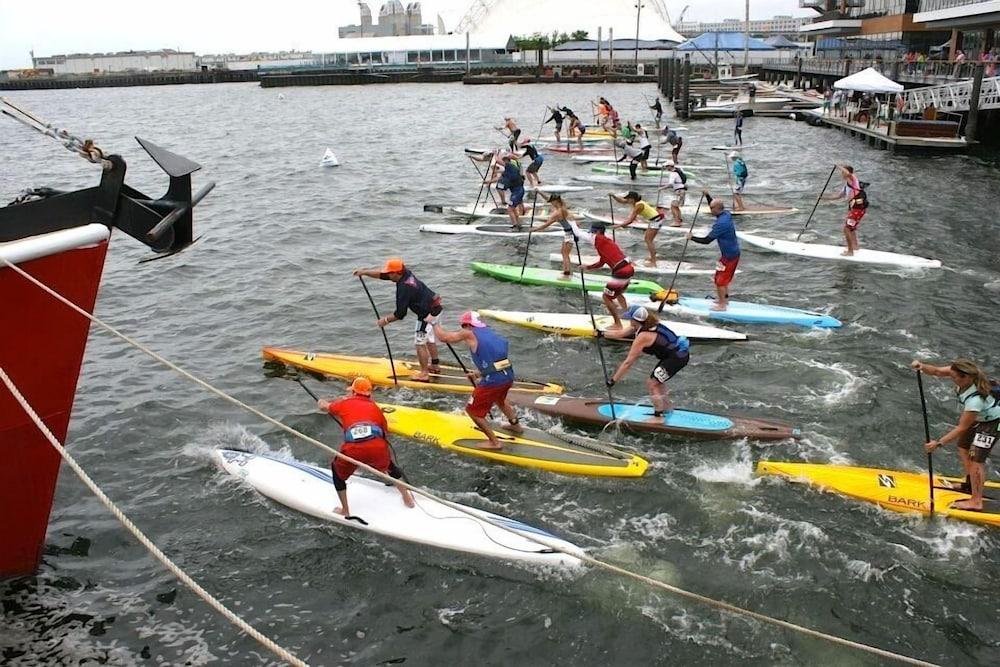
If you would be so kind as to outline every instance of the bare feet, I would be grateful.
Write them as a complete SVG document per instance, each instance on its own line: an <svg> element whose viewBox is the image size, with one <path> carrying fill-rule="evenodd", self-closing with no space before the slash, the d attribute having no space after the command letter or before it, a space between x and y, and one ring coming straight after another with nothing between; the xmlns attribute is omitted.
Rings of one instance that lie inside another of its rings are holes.
<svg viewBox="0 0 1000 667"><path fill-rule="evenodd" d="M841 253L841 256L852 256L854 255L853 251L847 250L846 250Z"/></svg>
<svg viewBox="0 0 1000 667"><path fill-rule="evenodd" d="M508 422L504 428L509 431L519 434L524 432L524 428L517 422Z"/></svg>
<svg viewBox="0 0 1000 667"><path fill-rule="evenodd" d="M415 502L412 496L412 494L408 492L402 495L403 502L406 507L411 508L415 507Z"/></svg>
<svg viewBox="0 0 1000 667"><path fill-rule="evenodd" d="M411 380L417 382L422 382L426 383L431 381L430 376L426 373L419 373L413 376L412 376Z"/></svg>
<svg viewBox="0 0 1000 667"><path fill-rule="evenodd" d="M440 365L433 365L433 364L428 367L428 372L431 374L439 374L441 373L441 369Z"/></svg>
<svg viewBox="0 0 1000 667"><path fill-rule="evenodd" d="M335 513L342 516L347 516L347 514L346 510L342 507L338 507L334 509Z"/></svg>
<svg viewBox="0 0 1000 667"><path fill-rule="evenodd" d="M722 302L720 303L716 303L710 307L710 310L717 312L726 311L728 306L727 302Z"/></svg>
<svg viewBox="0 0 1000 667"><path fill-rule="evenodd" d="M644 264L649 267L656 268L658 265L656 261L650 260L645 260Z"/></svg>
<svg viewBox="0 0 1000 667"><path fill-rule="evenodd" d="M480 445L479 449L486 450L502 450L503 448L502 444L498 441L492 440L488 440L487 442Z"/></svg>
<svg viewBox="0 0 1000 667"><path fill-rule="evenodd" d="M976 504L971 500L962 500L964 501L959 501L952 504L951 508L960 510L971 511L982 511L983 507L982 503Z"/></svg>
<svg viewBox="0 0 1000 667"><path fill-rule="evenodd" d="M670 225L673 227L681 227L683 226L683 222L681 221L676 221Z"/></svg>

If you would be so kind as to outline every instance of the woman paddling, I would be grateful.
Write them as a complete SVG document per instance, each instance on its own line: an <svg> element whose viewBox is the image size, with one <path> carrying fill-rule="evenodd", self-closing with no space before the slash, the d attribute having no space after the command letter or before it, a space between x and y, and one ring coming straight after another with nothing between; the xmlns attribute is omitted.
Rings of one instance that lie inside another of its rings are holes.
<svg viewBox="0 0 1000 667"><path fill-rule="evenodd" d="M570 255L574 245L575 235L568 221L576 219L570 211L568 205L559 194L553 194L548 200L550 208L550 214L544 223L534 229L535 233L541 232L557 222L564 232L564 236L561 248L563 277L571 277L570 263Z"/></svg>
<svg viewBox="0 0 1000 667"><path fill-rule="evenodd" d="M627 217L620 223L615 224L613 228L626 228L641 218L646 221L647 227L644 233L644 240L650 257L645 262L647 266L657 267L657 255L655 243L655 239L661 229L665 216L664 212L644 201L636 191L630 191L623 196L609 194L614 201L631 206L632 209Z"/></svg>
<svg viewBox="0 0 1000 667"><path fill-rule="evenodd" d="M609 338L627 338L634 332L635 336L628 355L608 381L609 388L623 378L643 353L657 357L658 361L646 382L654 408L654 416L658 417L672 410L667 391L666 383L689 362L689 342L686 337L678 335L659 321L655 314L640 306L630 306L623 315L631 326L620 329L606 329L602 334Z"/></svg>
<svg viewBox="0 0 1000 667"><path fill-rule="evenodd" d="M928 453L940 446L953 442L957 445L960 460L966 473L966 480L961 487L961 491L972 494L970 499L953 503L952 508L973 511L983 511L984 464L997 439L1000 422L1000 405L991 392L991 383L981 369L973 362L967 359L956 359L948 366L935 366L914 360L910 367L932 376L950 378L956 387L956 397L961 414L958 424L940 438L926 443L925 447Z"/></svg>

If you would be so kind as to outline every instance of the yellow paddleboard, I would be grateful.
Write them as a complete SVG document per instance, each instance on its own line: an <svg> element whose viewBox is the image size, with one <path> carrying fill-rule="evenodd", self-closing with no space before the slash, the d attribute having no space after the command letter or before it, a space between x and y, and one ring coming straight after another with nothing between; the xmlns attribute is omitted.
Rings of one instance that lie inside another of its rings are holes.
<svg viewBox="0 0 1000 667"><path fill-rule="evenodd" d="M350 380L360 375L365 375L377 386L396 386L393 375L393 368L388 359L309 352L269 347L262 349L262 356L265 362L279 362L292 367L318 374ZM412 379L420 372L419 364L406 360L396 360L394 365L398 386L414 389L466 393L471 393L473 386L460 368L442 365L440 374L432 375L430 381L424 382ZM527 393L541 393L562 394L565 388L555 384L518 380L511 391Z"/></svg>
<svg viewBox="0 0 1000 667"><path fill-rule="evenodd" d="M929 483L927 474L841 465L762 461L757 464L757 474L780 476L866 501L897 512L930 514ZM1000 499L985 499L983 512L955 509L951 507L954 502L970 498L969 494L956 490L962 479L934 476L934 511L936 515L978 523L1000 526ZM1000 488L1000 483L987 482L986 495L998 495L995 490Z"/></svg>
<svg viewBox="0 0 1000 667"><path fill-rule="evenodd" d="M468 416L394 405L380 404L392 433L459 453L503 463L567 474L608 477L641 477L645 472L649 462L633 454L619 450L588 438L565 438L540 430L525 428L521 435L501 429L496 430L497 436L503 445L503 450L483 449L490 442Z"/></svg>

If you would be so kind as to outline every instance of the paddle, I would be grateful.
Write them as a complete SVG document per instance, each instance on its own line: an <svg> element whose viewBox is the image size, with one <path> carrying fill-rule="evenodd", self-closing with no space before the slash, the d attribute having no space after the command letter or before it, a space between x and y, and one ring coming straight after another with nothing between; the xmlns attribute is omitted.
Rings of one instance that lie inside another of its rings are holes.
<svg viewBox="0 0 1000 667"><path fill-rule="evenodd" d="M574 241L580 269L581 287L583 294L585 312L589 315L592 323L592 327L597 341L597 347L607 390L612 420L617 420L612 392L611 388L608 384L609 378L606 362L603 351L600 332L596 324L596 320L588 298L585 279L584 266L579 246L579 240L574 235Z"/></svg>
<svg viewBox="0 0 1000 667"><path fill-rule="evenodd" d="M834 165L831 169L830 173L823 188L817 198L813 208L803 228L796 237L797 242L806 230L811 222L821 200L834 174L837 169L837 165Z"/></svg>
<svg viewBox="0 0 1000 667"><path fill-rule="evenodd" d="M613 203L613 194L609 192L608 196L610 215L612 226L611 228L613 240L617 241L616 240L615 229L615 223Z"/></svg>
<svg viewBox="0 0 1000 667"><path fill-rule="evenodd" d="M535 138L536 140L540 137L543 130L545 122L545 118L550 108L546 105L546 110L543 114L538 133L537 133Z"/></svg>
<svg viewBox="0 0 1000 667"><path fill-rule="evenodd" d="M384 327L379 327L382 333L386 345L393 377L394 384L398 386L398 380L394 365L393 356L386 332L385 333ZM364 290L376 315L377 319L381 319L379 312L365 281L363 276L358 276Z"/></svg>
<svg viewBox="0 0 1000 667"><path fill-rule="evenodd" d="M682 252L669 287L665 297L660 303L656 312L661 313L668 300L673 293L673 289L688 247L690 240L686 234ZM702 204L705 198L703 194L700 198L691 224L689 228L688 234L693 233L693 229L696 223L700 210Z"/></svg>
<svg viewBox="0 0 1000 667"><path fill-rule="evenodd" d="M537 202L539 193L537 186L533 194L534 194L531 217L529 224L529 230L526 247L522 264L520 277L522 280L526 269L526 265L530 248L533 230L533 226L536 213L538 206Z"/></svg>
<svg viewBox="0 0 1000 667"><path fill-rule="evenodd" d="M735 200L734 177L732 169L730 167L730 161L728 155L723 152L723 156L726 167L727 175L727 180L730 188L731 194L731 198L733 202L733 206L735 207Z"/></svg>
<svg viewBox="0 0 1000 667"><path fill-rule="evenodd" d="M921 404L925 437L924 443L931 441L929 429L929 425L924 390L922 380L922 374L920 370L916 368L916 374ZM933 517L934 511L934 496L933 469L933 461L932 452L927 452L929 490L929 496L930 500L929 507L929 514Z"/></svg>
<svg viewBox="0 0 1000 667"><path fill-rule="evenodd" d="M476 214L479 202L482 196L484 188L486 188L488 176L491 168L493 164L493 160L491 158L489 165L482 175L482 181L479 193L477 194L477 198L471 213L466 223L464 224L471 224ZM478 166L473 162L474 166L476 166L477 172L479 171ZM471 156L469 161L472 161Z"/></svg>

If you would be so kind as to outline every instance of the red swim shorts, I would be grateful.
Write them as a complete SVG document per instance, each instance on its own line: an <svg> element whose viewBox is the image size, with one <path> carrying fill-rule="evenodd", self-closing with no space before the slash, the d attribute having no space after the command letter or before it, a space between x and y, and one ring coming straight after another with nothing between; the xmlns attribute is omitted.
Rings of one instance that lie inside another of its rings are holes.
<svg viewBox="0 0 1000 667"><path fill-rule="evenodd" d="M475 388L467 405L466 410L469 414L479 418L485 418L494 405L500 405L504 402L513 383L505 383L507 384L486 386L478 385Z"/></svg>
<svg viewBox="0 0 1000 667"><path fill-rule="evenodd" d="M728 286L732 281L738 265L740 257L738 256L731 258L722 257L717 264L714 276L714 282L716 286L723 287Z"/></svg>
<svg viewBox="0 0 1000 667"><path fill-rule="evenodd" d="M856 230L867 211L867 209L861 208L854 208L849 209L845 223L845 226L852 230Z"/></svg>
<svg viewBox="0 0 1000 667"><path fill-rule="evenodd" d="M364 463L382 472L388 472L391 461L388 444L383 438L374 438L360 443L344 443L340 448L341 453ZM343 481L356 472L357 466L340 458L336 458L333 464L337 474Z"/></svg>

